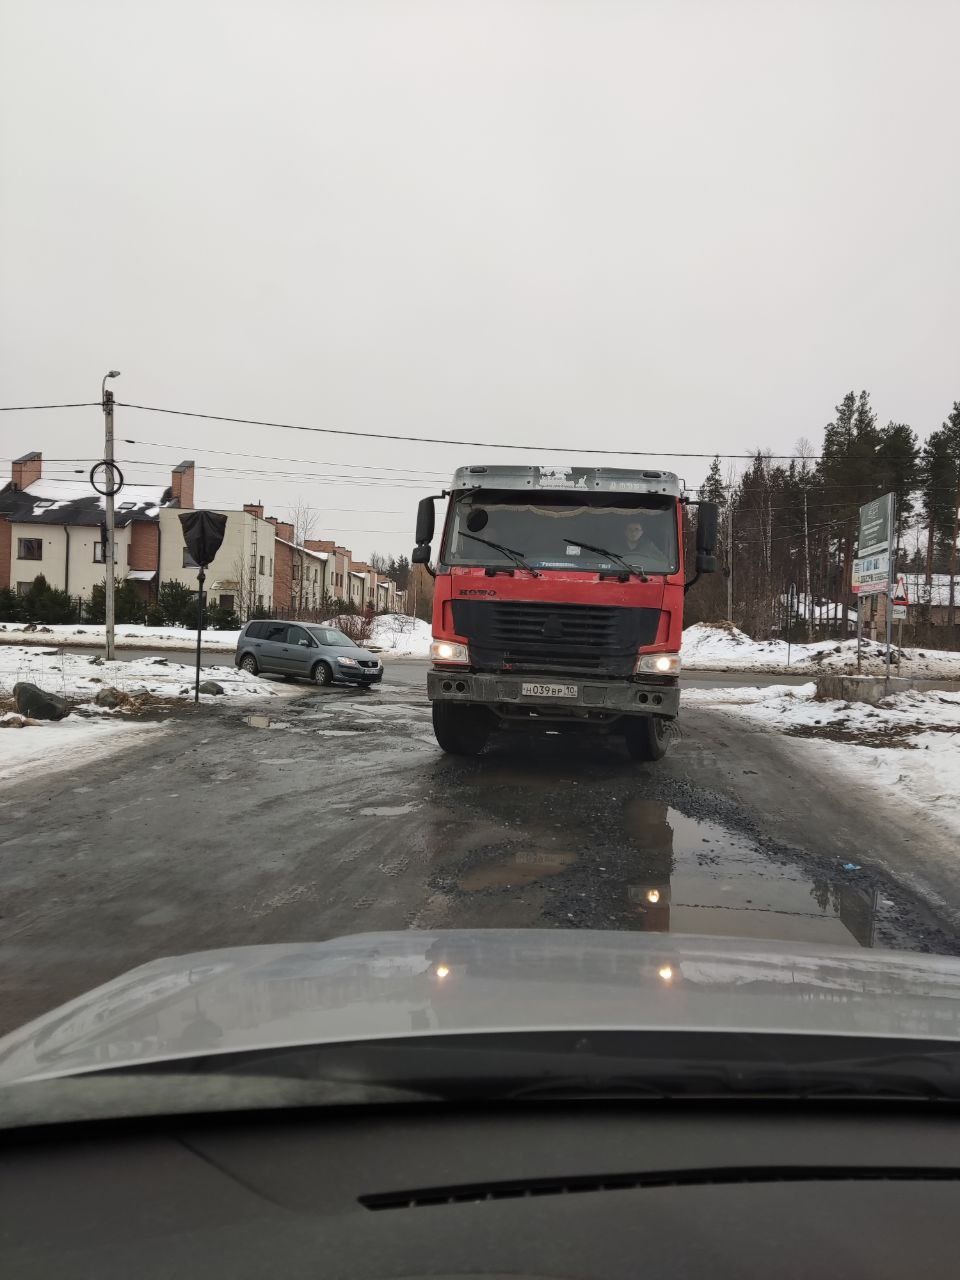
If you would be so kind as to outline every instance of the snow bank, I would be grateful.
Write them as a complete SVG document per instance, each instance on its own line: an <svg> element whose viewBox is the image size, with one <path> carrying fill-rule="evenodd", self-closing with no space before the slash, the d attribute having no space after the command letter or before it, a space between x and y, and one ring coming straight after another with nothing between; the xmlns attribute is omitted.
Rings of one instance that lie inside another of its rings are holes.
<svg viewBox="0 0 960 1280"><path fill-rule="evenodd" d="M373 629L370 643L377 648L398 656L428 657L432 637L432 628L428 622L406 615L388 614L374 618Z"/></svg>
<svg viewBox="0 0 960 1280"><path fill-rule="evenodd" d="M0 624L0 644L52 646L64 644L73 647L103 648L105 643L105 626L85 623L46 626L33 631L26 631L23 624ZM115 631L116 648L166 648L189 651L196 650L196 632L185 628L171 627L152 627L136 624L117 624ZM204 630L201 635L204 649L234 652L240 632Z"/></svg>
<svg viewBox="0 0 960 1280"><path fill-rule="evenodd" d="M123 661L95 663L89 655L70 651L52 652L31 648L9 645L0 649L0 689L8 694L17 681L28 681L52 693L72 699L91 700L102 687L113 687L130 694L146 693L162 697L193 697L194 666L164 659L150 658ZM203 666L200 679L218 681L228 697L253 697L278 696L283 686L236 669L232 666ZM218 696L201 694L203 702L217 702Z"/></svg>
<svg viewBox="0 0 960 1280"><path fill-rule="evenodd" d="M683 631L681 653L684 668L688 670L749 671L816 675L820 671L851 673L856 671L857 643L855 638L846 641L824 640L809 644L797 643L789 646L789 665L787 664L788 646L784 640L755 641L731 624L696 624ZM960 679L960 652L904 648L900 653L901 662L900 675ZM885 659L885 647L865 640L862 646L862 669L864 674L883 674Z"/></svg>
<svg viewBox="0 0 960 1280"><path fill-rule="evenodd" d="M815 740L808 743L822 769L849 775L852 784L876 786L899 804L911 808L952 835L960 835L960 693L907 691L890 697L875 707L866 704L816 700L814 683L799 686L726 689L686 689L683 695L685 705L709 706L743 716L776 731L787 731Z"/></svg>

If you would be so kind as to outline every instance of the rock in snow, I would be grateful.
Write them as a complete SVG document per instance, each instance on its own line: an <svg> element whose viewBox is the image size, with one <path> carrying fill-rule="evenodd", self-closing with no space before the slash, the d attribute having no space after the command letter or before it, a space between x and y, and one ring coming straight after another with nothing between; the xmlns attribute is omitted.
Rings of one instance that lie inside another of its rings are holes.
<svg viewBox="0 0 960 1280"><path fill-rule="evenodd" d="M27 682L19 682L14 686L13 693L16 708L21 714L38 720L61 720L70 714L70 708L66 701L58 696L44 691L34 684Z"/></svg>

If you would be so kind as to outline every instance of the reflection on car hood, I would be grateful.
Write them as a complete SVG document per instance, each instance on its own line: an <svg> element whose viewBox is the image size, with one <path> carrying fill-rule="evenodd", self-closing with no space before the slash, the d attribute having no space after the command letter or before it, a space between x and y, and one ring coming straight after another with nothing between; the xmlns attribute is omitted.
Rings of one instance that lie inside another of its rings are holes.
<svg viewBox="0 0 960 1280"><path fill-rule="evenodd" d="M367 1039L507 1030L729 1030L960 1039L960 960L871 950L841 949L712 938L571 930L480 930L428 932L412 931L348 936L323 943L230 948L159 960L131 971L0 1039L0 1084L240 1050Z"/></svg>

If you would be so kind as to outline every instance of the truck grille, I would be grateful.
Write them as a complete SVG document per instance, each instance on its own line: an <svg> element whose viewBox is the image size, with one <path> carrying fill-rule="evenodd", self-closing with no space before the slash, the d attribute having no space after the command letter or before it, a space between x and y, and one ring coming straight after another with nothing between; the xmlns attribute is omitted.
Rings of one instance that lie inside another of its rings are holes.
<svg viewBox="0 0 960 1280"><path fill-rule="evenodd" d="M489 602L456 600L452 604L455 631L468 639L472 663L479 670L542 673L592 673L623 677L632 675L638 647L654 643L660 618L660 609L512 601Z"/></svg>

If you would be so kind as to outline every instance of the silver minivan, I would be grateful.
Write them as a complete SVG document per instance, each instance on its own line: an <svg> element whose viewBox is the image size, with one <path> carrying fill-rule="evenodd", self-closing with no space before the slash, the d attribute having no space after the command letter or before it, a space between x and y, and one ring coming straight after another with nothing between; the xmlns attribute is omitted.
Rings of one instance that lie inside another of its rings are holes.
<svg viewBox="0 0 960 1280"><path fill-rule="evenodd" d="M306 677L322 686L334 683L346 683L367 687L381 682L383 674L382 663L374 654L360 647L340 630L323 625L270 619L249 621L241 630L235 654L235 666L253 674L261 673L282 675L287 678Z"/></svg>

